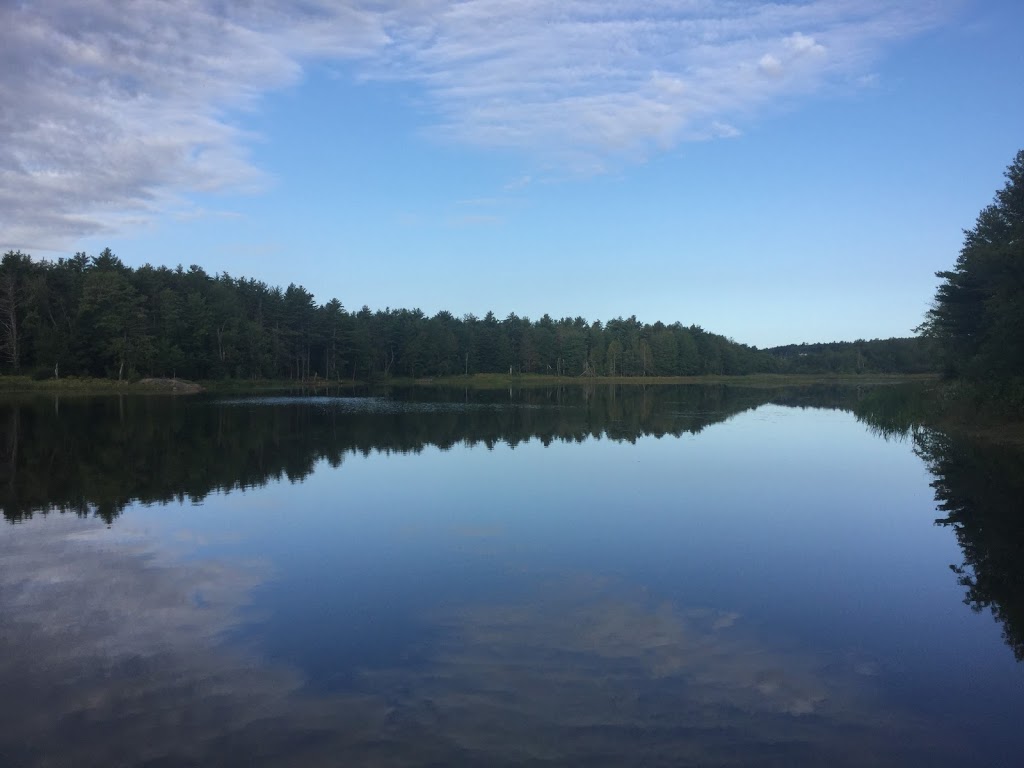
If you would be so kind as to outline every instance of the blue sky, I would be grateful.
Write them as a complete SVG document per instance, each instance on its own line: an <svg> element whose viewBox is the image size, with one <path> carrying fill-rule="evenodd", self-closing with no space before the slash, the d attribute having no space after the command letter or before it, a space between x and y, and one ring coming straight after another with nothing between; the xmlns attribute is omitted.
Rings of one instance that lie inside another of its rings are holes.
<svg viewBox="0 0 1024 768"><path fill-rule="evenodd" d="M110 247L128 264L194 265L282 285L302 283L322 302L337 296L348 308L418 307L427 313L577 316L605 320L618 315L692 324L756 345L909 335L932 300L936 270L951 267L967 229L1003 182L1002 172L1024 143L1023 3L973 0L808 0L790 3L684 0L325 2L195 0L191 4L138 0L120 9L102 0L29 0L0 7L0 12L0 220L0 245L48 259Z"/></svg>

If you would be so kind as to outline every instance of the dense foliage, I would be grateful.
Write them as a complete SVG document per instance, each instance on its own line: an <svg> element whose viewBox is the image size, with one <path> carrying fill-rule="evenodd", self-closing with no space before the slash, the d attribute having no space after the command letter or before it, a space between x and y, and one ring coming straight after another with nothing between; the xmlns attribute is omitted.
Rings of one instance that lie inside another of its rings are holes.
<svg viewBox="0 0 1024 768"><path fill-rule="evenodd" d="M500 321L492 312L481 318L469 315L459 318L444 310L430 318L418 309L361 310L350 314L336 298L319 305L307 289L292 284L283 290L252 279L208 275L202 268L127 267L107 249L95 258L82 253L55 262L35 261L21 252L7 252L0 264L0 372L26 372L41 377L70 374L114 377L173 376L196 378L368 379L384 375L418 377L481 372L642 376L755 373L776 370L775 358L695 326L643 324L634 317L589 323L581 317L556 320L546 315L535 321L512 314Z"/></svg>
<svg viewBox="0 0 1024 768"><path fill-rule="evenodd" d="M937 341L942 352L947 374L971 379L1008 380L1024 376L1024 149L1017 154L1005 173L1007 180L1004 188L997 192L993 203L980 212L973 230L965 231L965 239L954 269L936 273L943 281L937 289L934 303L919 331Z"/></svg>
<svg viewBox="0 0 1024 768"><path fill-rule="evenodd" d="M783 371L793 373L927 373L937 371L938 366L934 345L930 339L917 337L913 338L898 338L792 345L770 348L765 351L781 359Z"/></svg>

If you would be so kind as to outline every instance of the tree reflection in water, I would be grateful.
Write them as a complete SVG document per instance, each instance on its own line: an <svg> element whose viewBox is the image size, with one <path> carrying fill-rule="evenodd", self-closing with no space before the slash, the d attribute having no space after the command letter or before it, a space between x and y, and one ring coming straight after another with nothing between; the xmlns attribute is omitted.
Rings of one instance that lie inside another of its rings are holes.
<svg viewBox="0 0 1024 768"><path fill-rule="evenodd" d="M937 525L952 528L963 554L963 562L949 566L966 590L964 602L978 613L988 609L1002 626L1003 638L1018 660L1024 660L1024 451L1019 446L995 444L965 437L954 437L923 424L928 414L928 401L919 387L881 388L858 403L855 409L858 418L885 437L913 439L915 453L923 459L932 475L937 509L943 515L936 520Z"/></svg>
<svg viewBox="0 0 1024 768"><path fill-rule="evenodd" d="M729 387L650 387L610 385L498 391L424 390L391 393L386 397L177 398L152 396L45 399L0 402L0 507L11 522L40 512L57 511L112 520L131 502L165 503L186 498L200 502L208 493L260 486L275 480L303 481L321 459L339 467L348 453L418 452L431 445L445 450L457 444L517 444L529 440L574 442L590 438L633 441L641 437L691 434L767 402L824 406L850 394L837 389L769 390Z"/></svg>

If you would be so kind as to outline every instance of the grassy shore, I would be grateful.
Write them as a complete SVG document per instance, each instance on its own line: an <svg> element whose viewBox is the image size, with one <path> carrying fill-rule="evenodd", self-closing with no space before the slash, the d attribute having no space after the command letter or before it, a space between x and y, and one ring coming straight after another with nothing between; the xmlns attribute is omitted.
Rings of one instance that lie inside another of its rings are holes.
<svg viewBox="0 0 1024 768"><path fill-rule="evenodd" d="M673 377L611 377L607 376L589 377L580 376L574 377L528 374L518 375L496 374L475 374L419 379L391 379L388 383L395 386L426 386L483 389L613 384L631 386L694 385L720 384L764 388L834 384L868 385L936 381L937 375L928 374L902 375L872 374L760 374L737 376L714 375Z"/></svg>
<svg viewBox="0 0 1024 768"><path fill-rule="evenodd" d="M63 394L95 395L100 394L189 394L204 391L203 387L197 383L182 379L159 379L151 378L132 381L101 378L67 376L59 379L47 379L37 380L24 376L0 376L0 393L16 394L20 393L49 392Z"/></svg>
<svg viewBox="0 0 1024 768"><path fill-rule="evenodd" d="M0 376L0 391L13 393L50 392L92 394L127 393L190 393L204 391L219 393L244 393L308 389L349 389L369 386L470 388L483 390L492 389L609 385L641 386L696 385L712 384L766 388L830 384L871 385L935 381L934 375L835 374L831 375L787 374L764 374L740 376L640 377L574 377L539 375L474 374L420 379L392 377L369 382L359 381L235 379L194 382L181 379L145 379L133 381L96 378L65 377L36 380L26 376Z"/></svg>

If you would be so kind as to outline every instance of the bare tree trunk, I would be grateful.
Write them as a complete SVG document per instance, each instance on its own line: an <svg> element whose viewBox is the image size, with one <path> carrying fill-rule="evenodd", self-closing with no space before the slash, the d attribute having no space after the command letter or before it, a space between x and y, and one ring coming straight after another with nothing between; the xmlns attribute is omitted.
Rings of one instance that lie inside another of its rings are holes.
<svg viewBox="0 0 1024 768"><path fill-rule="evenodd" d="M118 381L120 382L122 379L125 362L125 358L127 350L127 332L123 336L123 346L120 358L120 364L119 368Z"/></svg>

